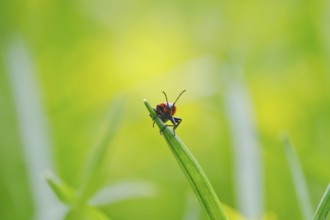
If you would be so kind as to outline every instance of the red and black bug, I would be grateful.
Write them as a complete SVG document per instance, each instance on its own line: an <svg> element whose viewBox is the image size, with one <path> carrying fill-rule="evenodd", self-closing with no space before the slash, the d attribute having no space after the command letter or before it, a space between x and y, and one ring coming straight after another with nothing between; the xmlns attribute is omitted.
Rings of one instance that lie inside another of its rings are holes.
<svg viewBox="0 0 330 220"><path fill-rule="evenodd" d="M166 100L167 101L156 106L156 109L154 109L157 114L157 115L164 123L168 121L169 120L171 121L172 125L166 125L162 128L160 132L161 132L168 126L173 126L173 131L175 135L175 130L179 125L182 121L182 119L177 117L173 117L176 112L176 107L175 105L178 100L180 97L186 90L183 90L179 95L175 101L176 102L172 103L168 102L168 99L166 94L163 90L162 92L164 93ZM153 125L154 127L155 122L154 118L153 121Z"/></svg>

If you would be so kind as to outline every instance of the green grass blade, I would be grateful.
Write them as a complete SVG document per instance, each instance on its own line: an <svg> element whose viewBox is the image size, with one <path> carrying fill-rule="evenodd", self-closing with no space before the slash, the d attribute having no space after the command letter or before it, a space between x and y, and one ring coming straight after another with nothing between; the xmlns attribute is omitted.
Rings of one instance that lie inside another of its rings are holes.
<svg viewBox="0 0 330 220"><path fill-rule="evenodd" d="M91 153L89 159L88 157L84 170L83 168L82 185L80 189L79 188L79 193L80 197L84 200L88 199L88 198L92 192L90 192L90 189L94 182L92 182L96 179L95 177L105 156L108 149L109 144L112 140L119 127L122 117L124 106L122 99L118 98L111 103L110 110L108 117L108 120L106 120L106 128L101 140L100 140Z"/></svg>
<svg viewBox="0 0 330 220"><path fill-rule="evenodd" d="M303 173L302 168L297 155L288 137L283 137L283 140L285 148L286 155L288 160L292 175L299 204L303 215L306 220L312 219L313 214L312 210L313 210L311 201L309 195L306 181Z"/></svg>
<svg viewBox="0 0 330 220"><path fill-rule="evenodd" d="M55 193L59 200L65 204L70 206L74 206L76 204L76 200L74 192L68 185L57 177L52 173L50 173L46 175L46 180L48 184L52 189L54 193Z"/></svg>
<svg viewBox="0 0 330 220"><path fill-rule="evenodd" d="M330 184L329 184L320 202L316 211L313 219L316 220L324 220L326 219L328 214L330 210Z"/></svg>
<svg viewBox="0 0 330 220"><path fill-rule="evenodd" d="M184 144L177 135L175 137L171 129L167 127L162 133L172 152L182 169L185 174L201 205L205 210L211 220L223 220L227 218L223 211L221 204L216 194L207 177L195 158ZM155 117L156 123L161 130L165 126L158 116L157 118L155 112L148 102L145 99L144 102L149 112L151 117Z"/></svg>

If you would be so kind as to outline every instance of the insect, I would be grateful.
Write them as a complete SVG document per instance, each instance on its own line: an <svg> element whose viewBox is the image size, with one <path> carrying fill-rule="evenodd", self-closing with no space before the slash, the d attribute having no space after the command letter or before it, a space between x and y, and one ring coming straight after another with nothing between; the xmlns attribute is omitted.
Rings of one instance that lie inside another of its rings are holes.
<svg viewBox="0 0 330 220"><path fill-rule="evenodd" d="M162 133L163 130L168 126L173 126L173 131L175 136L175 130L179 125L182 121L182 119L177 117L173 117L176 112L176 107L175 105L178 100L180 97L186 90L183 90L179 95L177 98L174 103L172 103L168 102L168 99L166 94L163 90L162 92L164 93L166 100L167 101L156 106L156 109L154 109L157 114L157 115L164 123L170 120L173 125L166 125L162 128L160 132ZM155 123L155 118L153 118L153 128Z"/></svg>

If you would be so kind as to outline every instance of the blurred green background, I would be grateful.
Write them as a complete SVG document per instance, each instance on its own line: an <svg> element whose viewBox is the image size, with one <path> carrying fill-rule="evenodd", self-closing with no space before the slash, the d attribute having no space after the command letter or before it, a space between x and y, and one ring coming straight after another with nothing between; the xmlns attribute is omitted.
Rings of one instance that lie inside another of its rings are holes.
<svg viewBox="0 0 330 220"><path fill-rule="evenodd" d="M96 143L103 136L112 100L123 105L120 122L99 169L99 174L93 184L95 193L104 186L123 183L124 191L131 189L129 183L139 182L146 183L146 196L134 197L100 206L100 210L112 219L207 219L203 212L191 213L198 208L185 178L157 128L152 128L152 122L143 103L145 97L153 105L166 101L161 90L165 91L172 102L183 89L187 89L177 104L177 116L184 119L177 132L202 166L223 203L254 219L304 219L303 214L281 138L281 134L288 134L295 148L305 179L311 207L314 211L329 181L330 132L330 1L169 1L125 0L121 1L101 0L90 1L84 0L70 1L4 0L0 5L0 219L7 220L38 219L62 219L66 212L64 207L47 185L44 176L48 169L74 189L79 188L86 161Z"/></svg>

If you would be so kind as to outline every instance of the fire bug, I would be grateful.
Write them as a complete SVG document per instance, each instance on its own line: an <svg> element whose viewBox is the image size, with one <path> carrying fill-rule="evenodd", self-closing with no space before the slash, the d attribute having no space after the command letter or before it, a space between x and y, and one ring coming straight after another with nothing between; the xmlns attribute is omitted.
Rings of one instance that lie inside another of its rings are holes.
<svg viewBox="0 0 330 220"><path fill-rule="evenodd" d="M157 115L164 123L168 121L169 120L171 121L172 125L166 125L162 128L160 132L162 133L163 130L168 126L173 126L173 131L175 136L175 130L179 125L182 121L182 119L177 117L173 117L176 112L176 107L175 105L178 100L180 97L186 90L183 90L179 95L177 98L174 103L172 103L168 102L168 99L166 94L163 90L162 92L164 93L166 100L167 101L156 106L156 109L153 110L157 113ZM153 117L153 126L154 128L155 121Z"/></svg>

